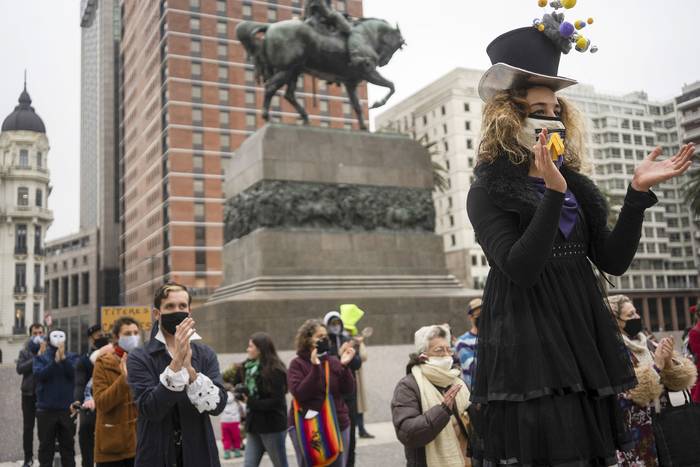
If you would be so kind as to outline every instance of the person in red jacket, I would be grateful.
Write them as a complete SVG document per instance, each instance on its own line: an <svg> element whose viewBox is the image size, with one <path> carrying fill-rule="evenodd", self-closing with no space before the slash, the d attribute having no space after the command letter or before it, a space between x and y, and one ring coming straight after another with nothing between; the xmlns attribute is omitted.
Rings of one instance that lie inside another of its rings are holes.
<svg viewBox="0 0 700 467"><path fill-rule="evenodd" d="M699 373L700 373L700 313L697 309L697 305L691 307L691 315L695 321L695 326L689 331L688 338L688 346L692 354ZM691 395L693 402L700 403L700 382L697 382L691 391Z"/></svg>
<svg viewBox="0 0 700 467"><path fill-rule="evenodd" d="M300 327L296 338L297 356L290 362L287 374L288 387L291 394L303 410L309 410L320 411L325 399L325 389L322 363L327 361L330 365L329 384L329 392L334 401L344 446L348 446L351 426L348 407L345 402L344 397L352 393L355 387L353 375L348 366L352 361L355 355L355 350L350 342L343 344L338 352L340 358L329 355L330 345L326 328L320 320L308 320ZM294 445L299 467L306 467L297 439L294 424L293 407L289 415L290 437ZM345 467L347 459L347 451L344 451L330 467Z"/></svg>

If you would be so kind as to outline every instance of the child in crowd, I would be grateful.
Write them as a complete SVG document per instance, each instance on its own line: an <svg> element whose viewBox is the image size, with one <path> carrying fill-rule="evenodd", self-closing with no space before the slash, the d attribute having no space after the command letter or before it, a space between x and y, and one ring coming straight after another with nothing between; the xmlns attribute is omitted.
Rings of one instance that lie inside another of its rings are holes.
<svg viewBox="0 0 700 467"><path fill-rule="evenodd" d="M224 459L230 459L232 449L233 451L233 457L238 458L242 457L241 448L242 448L241 423L245 416L246 408L244 402L236 398L237 394L234 394L233 388L230 384L226 384L227 393L228 397L226 406L221 416L221 425L222 441L224 449Z"/></svg>

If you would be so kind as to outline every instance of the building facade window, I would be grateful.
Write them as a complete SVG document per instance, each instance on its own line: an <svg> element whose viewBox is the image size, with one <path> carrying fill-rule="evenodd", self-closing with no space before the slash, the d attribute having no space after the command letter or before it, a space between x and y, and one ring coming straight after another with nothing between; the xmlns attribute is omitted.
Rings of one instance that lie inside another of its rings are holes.
<svg viewBox="0 0 700 467"><path fill-rule="evenodd" d="M203 133L199 132L195 132L192 134L193 140L193 145L198 146L202 146L203 142Z"/></svg>
<svg viewBox="0 0 700 467"><path fill-rule="evenodd" d="M21 149L19 152L19 166L22 167L28 167L29 165L29 153L27 149Z"/></svg>
<svg viewBox="0 0 700 467"><path fill-rule="evenodd" d="M278 17L277 12L277 10L273 8L268 8L267 13L267 18L268 22L276 22Z"/></svg>
<svg viewBox="0 0 700 467"><path fill-rule="evenodd" d="M220 65L218 68L218 78L221 80L228 80L228 67L226 66Z"/></svg>
<svg viewBox="0 0 700 467"><path fill-rule="evenodd" d="M230 123L230 115L228 111L221 111L219 115L219 121L220 125L224 127L228 127Z"/></svg>
<svg viewBox="0 0 700 467"><path fill-rule="evenodd" d="M194 124L202 124L202 109L197 108L193 108L192 111L192 120Z"/></svg>
<svg viewBox="0 0 700 467"><path fill-rule="evenodd" d="M205 204L202 202L198 202L194 203L194 220L200 222L204 222L205 218Z"/></svg>
<svg viewBox="0 0 700 467"><path fill-rule="evenodd" d="M193 78L201 78L201 64L199 63L192 63L191 66L191 71Z"/></svg>
<svg viewBox="0 0 700 467"><path fill-rule="evenodd" d="M42 243L42 227L39 225L35 225L34 228L34 251L35 255L39 255L43 256Z"/></svg>
<svg viewBox="0 0 700 467"><path fill-rule="evenodd" d="M41 151L38 151L36 154L36 164L39 169L43 168L43 155Z"/></svg>
<svg viewBox="0 0 700 467"><path fill-rule="evenodd" d="M196 172L202 172L203 170L203 155L201 154L195 154L193 157L193 171Z"/></svg>
<svg viewBox="0 0 700 467"><path fill-rule="evenodd" d="M328 100L324 99L321 99L319 102L319 108L320 112L327 113L329 112L329 104Z"/></svg>
<svg viewBox="0 0 700 467"><path fill-rule="evenodd" d="M202 97L202 86L200 85L192 85L192 99L196 101L201 101Z"/></svg>
<svg viewBox="0 0 700 467"><path fill-rule="evenodd" d="M219 101L222 104L228 104L229 98L229 93L228 89L219 89L218 93Z"/></svg>
<svg viewBox="0 0 700 467"><path fill-rule="evenodd" d="M33 323L41 323L42 321L40 314L41 314L40 305L40 303L34 301L33 306Z"/></svg>
<svg viewBox="0 0 700 467"><path fill-rule="evenodd" d="M81 282L82 282L81 286L82 304L90 304L90 276L88 272L82 273Z"/></svg>
<svg viewBox="0 0 700 467"><path fill-rule="evenodd" d="M256 126L256 118L255 114L246 114L245 121L246 121L246 125L248 128L252 128Z"/></svg>
<svg viewBox="0 0 700 467"><path fill-rule="evenodd" d="M15 303L15 308L14 325L13 334L17 335L21 335L25 334L26 330L25 315L25 303Z"/></svg>
<svg viewBox="0 0 700 467"><path fill-rule="evenodd" d="M35 193L35 205L38 207L42 207L43 205L43 192L41 189L37 189Z"/></svg>
<svg viewBox="0 0 700 467"><path fill-rule="evenodd" d="M19 187L17 193L17 205L20 206L28 206L29 204L29 189L26 187Z"/></svg>
<svg viewBox="0 0 700 467"><path fill-rule="evenodd" d="M190 28L192 32L199 33L200 31L200 19L198 18L190 18Z"/></svg>
<svg viewBox="0 0 700 467"><path fill-rule="evenodd" d="M226 36L227 34L227 22L225 21L217 21L216 30L218 35L221 36Z"/></svg>
<svg viewBox="0 0 700 467"><path fill-rule="evenodd" d="M206 227L202 226L196 226L195 229L195 245L198 246L205 246L206 240Z"/></svg>
<svg viewBox="0 0 700 467"><path fill-rule="evenodd" d="M27 254L27 224L17 224L15 230L15 254Z"/></svg>
<svg viewBox="0 0 700 467"><path fill-rule="evenodd" d="M216 9L217 13L221 14L225 14L227 10L227 5L226 0L217 0L216 5Z"/></svg>
<svg viewBox="0 0 700 467"><path fill-rule="evenodd" d="M190 41L190 52L193 54L201 54L201 41L195 39Z"/></svg>
<svg viewBox="0 0 700 467"><path fill-rule="evenodd" d="M245 3L242 7L242 15L244 19L251 19L252 17L252 6Z"/></svg>
<svg viewBox="0 0 700 467"><path fill-rule="evenodd" d="M204 195L204 180L200 179L197 179L193 180L193 192L195 197L203 197Z"/></svg>
<svg viewBox="0 0 700 467"><path fill-rule="evenodd" d="M220 134L220 144L221 148L226 150L230 150L231 145L230 140L230 135L226 134L222 134L221 136Z"/></svg>
<svg viewBox="0 0 700 467"><path fill-rule="evenodd" d="M40 293L44 290L42 290L41 269L41 264L34 263L34 292L36 293Z"/></svg>
<svg viewBox="0 0 700 467"><path fill-rule="evenodd" d="M77 306L79 303L79 275L75 274L71 276L71 306Z"/></svg>
<svg viewBox="0 0 700 467"><path fill-rule="evenodd" d="M15 293L26 293L26 263L15 263L15 285L14 289Z"/></svg>

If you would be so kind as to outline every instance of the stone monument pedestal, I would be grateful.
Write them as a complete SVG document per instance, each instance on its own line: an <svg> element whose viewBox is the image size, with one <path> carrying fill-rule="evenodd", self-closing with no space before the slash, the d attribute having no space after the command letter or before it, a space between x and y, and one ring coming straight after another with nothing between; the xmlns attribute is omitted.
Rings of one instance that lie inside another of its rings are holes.
<svg viewBox="0 0 700 467"><path fill-rule="evenodd" d="M421 145L404 136L271 124L259 130L243 143L226 169L225 244L223 250L224 284L195 313L198 332L219 352L242 352L251 334L257 331L269 332L280 349L293 348L296 330L305 319L318 318L345 303L355 303L367 313L358 327L373 326L373 344L404 344L412 342L414 331L424 324L450 322L459 332L466 327L466 302L480 293L463 288L446 270L442 239L434 233L433 180L429 154Z"/></svg>

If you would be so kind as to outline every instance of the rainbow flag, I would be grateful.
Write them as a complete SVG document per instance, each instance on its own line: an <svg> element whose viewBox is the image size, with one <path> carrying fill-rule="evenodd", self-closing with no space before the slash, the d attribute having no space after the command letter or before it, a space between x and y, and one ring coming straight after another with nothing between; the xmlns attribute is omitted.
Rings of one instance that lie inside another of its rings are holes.
<svg viewBox="0 0 700 467"><path fill-rule="evenodd" d="M324 402L319 413L313 418L305 418L304 413L295 398L293 402L295 427L299 445L306 461L306 467L324 467L333 463L343 451L343 442L333 398L329 394L329 363L325 361L325 377L326 393Z"/></svg>

